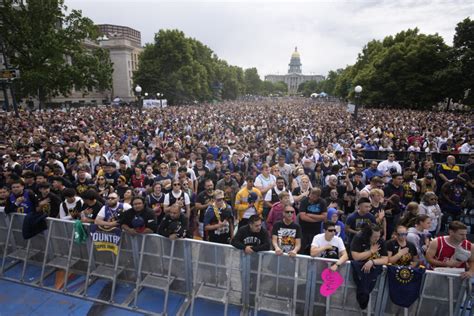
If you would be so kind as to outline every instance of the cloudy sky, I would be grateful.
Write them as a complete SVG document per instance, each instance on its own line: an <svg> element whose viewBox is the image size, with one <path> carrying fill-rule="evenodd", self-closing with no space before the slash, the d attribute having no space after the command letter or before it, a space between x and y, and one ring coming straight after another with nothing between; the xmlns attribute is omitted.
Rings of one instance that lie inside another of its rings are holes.
<svg viewBox="0 0 474 316"><path fill-rule="evenodd" d="M263 0L217 1L177 0L171 1L149 0L66 0L66 5L70 8L79 9L96 23L104 23L128 26L141 31L143 43L154 42L154 34L161 29L181 29L187 36L195 38L207 45L221 58L244 68L257 67L261 76L272 73L287 73L290 56L296 45L301 55L304 73L312 73L326 75L329 70L341 68L354 63L358 53L367 42L373 39L382 39L387 36L409 28L417 27L424 33L433 34L438 32L451 46L456 24L465 18L474 16L474 0L429 1L369 0L322 0L302 1Z"/></svg>

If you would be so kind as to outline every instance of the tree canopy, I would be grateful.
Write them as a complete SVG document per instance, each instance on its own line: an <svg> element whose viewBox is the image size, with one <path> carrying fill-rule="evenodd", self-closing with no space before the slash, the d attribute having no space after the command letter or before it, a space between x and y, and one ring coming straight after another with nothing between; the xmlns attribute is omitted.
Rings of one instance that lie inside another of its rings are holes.
<svg viewBox="0 0 474 316"><path fill-rule="evenodd" d="M155 36L154 43L146 45L144 52L140 55L138 69L134 74L135 83L139 84L144 91L155 92L162 92L171 104L182 103L189 103L195 101L206 101L223 99L234 100L246 94L259 95L268 95L274 93L287 93L287 85L280 83L262 82L256 68L243 69L237 66L229 65L226 61L221 59L208 47L196 39L186 37L182 31L176 30L160 30Z"/></svg>
<svg viewBox="0 0 474 316"><path fill-rule="evenodd" d="M20 78L16 83L20 97L29 96L37 96L41 103L50 98L61 94L67 96L73 88L80 90L85 94L92 89L105 90L111 87L113 70L108 51L93 44L98 36L98 29L89 18L83 17L81 11L73 10L67 15L67 8L62 0L28 1L27 5L22 1L4 0L0 12L0 34L10 66L20 69L21 74ZM87 41L91 41L91 45L86 45Z"/></svg>
<svg viewBox="0 0 474 316"><path fill-rule="evenodd" d="M447 45L439 34L428 35L420 33L417 28L400 32L392 36L388 36L381 40L373 40L367 43L359 54L355 64L328 73L326 79L316 84L309 82L302 85L299 90L306 95L316 92L325 92L341 98L353 98L355 85L363 86L362 98L363 102L370 105L389 105L408 108L427 108L447 98L462 100L467 95L464 103L472 103L474 99L474 91L466 92L469 88L474 87L474 22L467 18L457 25L452 47Z"/></svg>

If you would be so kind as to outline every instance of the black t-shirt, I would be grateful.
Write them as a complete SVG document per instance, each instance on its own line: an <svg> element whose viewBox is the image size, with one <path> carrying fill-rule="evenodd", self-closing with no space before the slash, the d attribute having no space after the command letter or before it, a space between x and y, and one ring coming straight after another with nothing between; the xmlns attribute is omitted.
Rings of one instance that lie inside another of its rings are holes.
<svg viewBox="0 0 474 316"><path fill-rule="evenodd" d="M190 233L188 229L188 221L184 214L180 214L179 218L173 219L168 215L166 215L160 224L158 228L158 234L163 236L168 237L172 234L176 234L180 238L190 237Z"/></svg>
<svg viewBox="0 0 474 316"><path fill-rule="evenodd" d="M397 240L390 240L386 242L386 250L391 252L392 256L397 254L399 250L407 247L409 248L409 252L401 257L395 264L398 265L408 265L413 261L413 257L417 256L417 251L415 245L414 245L410 242L406 241L406 246L402 247L399 244Z"/></svg>
<svg viewBox="0 0 474 316"><path fill-rule="evenodd" d="M40 211L41 211L46 214L50 217L57 218L59 213L61 202L60 198L55 194L50 192L47 196L43 198L41 194L38 195L38 203L49 198L49 203L42 206Z"/></svg>
<svg viewBox="0 0 474 316"><path fill-rule="evenodd" d="M124 213L120 218L120 225L124 224L139 231L148 228L155 232L157 227L155 213L149 209L145 209L139 212L138 212L131 208L124 212Z"/></svg>
<svg viewBox="0 0 474 316"><path fill-rule="evenodd" d="M204 205L210 202L213 198L213 196L212 195L208 195L206 191L204 191L198 194L196 202L201 204ZM201 224L204 220L204 216L206 212L206 209L202 209L199 213L199 222L201 222Z"/></svg>
<svg viewBox="0 0 474 316"><path fill-rule="evenodd" d="M384 195L386 198L390 198L393 194L400 196L398 197L403 198L403 195L404 191L402 186L396 187L391 183L388 183L384 189Z"/></svg>
<svg viewBox="0 0 474 316"><path fill-rule="evenodd" d="M296 243L296 239L301 239L301 227L297 224L293 222L288 225L281 221L277 221L279 222L275 223L272 229L272 237L273 235L277 236L277 242L279 246L283 251L283 252L287 253L295 248Z"/></svg>
<svg viewBox="0 0 474 316"><path fill-rule="evenodd" d="M305 197L301 200L299 213L303 213L304 212L310 214L320 215L327 212L327 206L326 201L320 198L315 202L310 202L309 197ZM321 226L320 222L307 222L300 219L300 224L302 231L306 235L315 235L321 233Z"/></svg>
<svg viewBox="0 0 474 316"><path fill-rule="evenodd" d="M103 205L101 202L97 201L96 202L94 205L90 206L85 203L83 203L81 210L85 215L87 219L95 220L96 217Z"/></svg>
<svg viewBox="0 0 474 316"><path fill-rule="evenodd" d="M226 226L222 227L215 230L210 230L206 231L207 235L209 241L218 243L229 244L230 242L230 229L232 229L234 220L231 207L226 204L226 207L215 211L213 207L208 207L205 211L205 216L203 222L204 222L204 226L209 225L214 225L219 222L215 212L217 211L221 222L227 221Z"/></svg>
<svg viewBox="0 0 474 316"><path fill-rule="evenodd" d="M361 233L357 233L352 240L350 247L351 253L352 251L360 253L367 251L371 249L370 241L362 237ZM376 242L379 244L380 248L377 252L371 255L368 259L364 260L365 261L371 260L373 259L377 259L383 256L387 256L387 250L384 242L381 239Z"/></svg>
<svg viewBox="0 0 474 316"><path fill-rule="evenodd" d="M74 187L78 195L82 197L82 194L86 191L92 188L93 188L93 183L88 180L86 178L86 180L82 182L78 180L74 183Z"/></svg>

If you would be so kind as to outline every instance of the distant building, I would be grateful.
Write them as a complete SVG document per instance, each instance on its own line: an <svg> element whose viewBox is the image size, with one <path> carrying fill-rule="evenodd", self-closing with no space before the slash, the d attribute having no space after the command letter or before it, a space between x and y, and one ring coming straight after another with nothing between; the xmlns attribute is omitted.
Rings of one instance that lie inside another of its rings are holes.
<svg viewBox="0 0 474 316"><path fill-rule="evenodd" d="M141 43L141 34L140 32L129 27L106 24L97 25L105 40L100 41L101 47L108 49L110 53L110 57L113 64L113 85L111 93L113 98L118 97L127 102L135 99L135 96L133 84L133 72L138 69L138 56L143 50Z"/></svg>
<svg viewBox="0 0 474 316"><path fill-rule="evenodd" d="M138 56L143 50L141 43L141 33L138 31L129 27L107 24L97 25L102 36L96 41L84 40L84 47L92 50L101 47L107 49L110 54L110 59L113 64L112 83L112 89L105 91L98 91L94 89L89 91L72 89L67 96L58 96L50 99L45 103L72 103L95 104L102 104L111 102L114 98L118 97L124 101L129 102L135 100L135 96L133 84L133 73L138 67ZM3 94L0 87L0 110L4 102ZM0 53L0 69L3 69L3 61ZM67 56L66 60L67 64L72 62L71 58ZM37 106L38 101L30 98ZM10 99L10 108L12 103Z"/></svg>
<svg viewBox="0 0 474 316"><path fill-rule="evenodd" d="M295 46L295 51L292 53L288 71L288 73L284 75L274 75L270 74L265 76L265 81L269 81L275 83L281 81L286 83L288 87L288 91L290 95L298 94L297 93L298 88L301 83L309 81L318 81L324 80L324 76L318 75L306 75L302 74L302 64L300 60L300 55Z"/></svg>

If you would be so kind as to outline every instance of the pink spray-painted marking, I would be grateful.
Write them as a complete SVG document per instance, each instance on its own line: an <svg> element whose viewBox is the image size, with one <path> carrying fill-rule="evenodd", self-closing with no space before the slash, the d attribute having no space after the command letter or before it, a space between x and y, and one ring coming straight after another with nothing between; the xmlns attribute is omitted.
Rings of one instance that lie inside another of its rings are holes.
<svg viewBox="0 0 474 316"><path fill-rule="evenodd" d="M340 274L336 271L336 272L331 271L328 267L322 272L321 276L323 280L323 284L320 288L320 293L325 297L332 295L339 287L343 284L344 280Z"/></svg>

